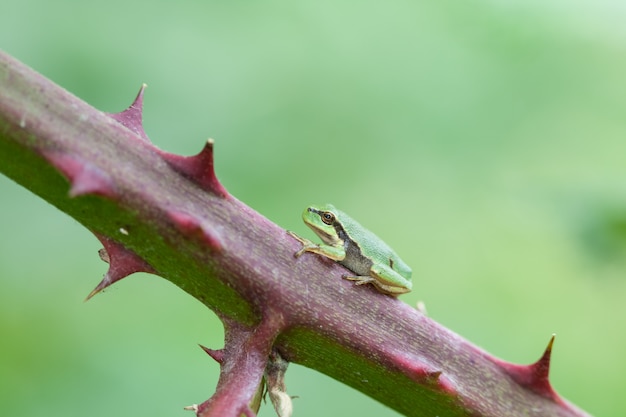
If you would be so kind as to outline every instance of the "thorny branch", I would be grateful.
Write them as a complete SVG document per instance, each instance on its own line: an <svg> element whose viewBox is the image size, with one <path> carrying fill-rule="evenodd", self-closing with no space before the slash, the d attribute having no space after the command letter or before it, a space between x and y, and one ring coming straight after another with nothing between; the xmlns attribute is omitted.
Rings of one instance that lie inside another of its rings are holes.
<svg viewBox="0 0 626 417"><path fill-rule="evenodd" d="M206 350L223 364L215 396L195 408L200 416L254 415L250 404L259 387L272 351L288 362L296 362L330 375L408 416L584 416L588 415L558 396L547 381L552 342L539 362L531 366L515 365L496 359L406 304L366 286L358 287L340 277L348 271L335 263L324 262L316 256L293 257L299 246L285 231L228 194L214 175L212 141L197 156L183 157L166 153L151 144L141 125L142 90L130 109L113 115L96 110L7 55L0 53L0 171L72 216L98 236L105 248L102 257L110 263L109 271L91 295L136 271L148 271L171 281L217 313L227 327L224 350Z"/></svg>

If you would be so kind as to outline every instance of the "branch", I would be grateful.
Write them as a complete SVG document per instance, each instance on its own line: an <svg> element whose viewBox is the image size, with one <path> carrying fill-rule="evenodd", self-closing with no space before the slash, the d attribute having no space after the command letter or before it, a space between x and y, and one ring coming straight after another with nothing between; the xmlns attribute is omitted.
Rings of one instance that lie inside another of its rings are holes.
<svg viewBox="0 0 626 417"><path fill-rule="evenodd" d="M339 265L311 254L295 260L293 255L301 246L280 228L227 193L214 175L212 140L197 156L183 157L166 153L150 143L141 125L142 90L133 105L124 112L111 115L96 110L13 59L0 53L0 171L78 220L104 243L102 258L110 263L109 271L89 297L135 271L148 271L171 281L217 313L227 327L224 350L205 349L223 364L216 395L196 408L199 416L253 415L251 404L260 386L272 352L287 361L302 364L338 379L408 416L588 416L557 395L547 381L552 341L538 363L526 366L507 363L493 357L397 299L340 278L348 272ZM274 381L274 389L280 392L283 383Z"/></svg>

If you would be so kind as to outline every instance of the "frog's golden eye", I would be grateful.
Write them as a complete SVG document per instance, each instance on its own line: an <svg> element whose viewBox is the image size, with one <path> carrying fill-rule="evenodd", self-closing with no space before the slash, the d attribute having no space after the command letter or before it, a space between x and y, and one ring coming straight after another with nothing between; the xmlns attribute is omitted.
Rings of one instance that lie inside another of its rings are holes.
<svg viewBox="0 0 626 417"><path fill-rule="evenodd" d="M335 221L335 217L333 213L331 212L322 212L320 215L321 219L325 224L330 225Z"/></svg>

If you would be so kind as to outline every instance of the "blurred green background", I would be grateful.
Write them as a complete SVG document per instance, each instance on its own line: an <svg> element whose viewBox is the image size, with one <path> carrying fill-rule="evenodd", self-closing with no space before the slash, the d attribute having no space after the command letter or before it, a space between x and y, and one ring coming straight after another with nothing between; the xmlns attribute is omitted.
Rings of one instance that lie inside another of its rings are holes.
<svg viewBox="0 0 626 417"><path fill-rule="evenodd" d="M352 2L310 1L283 2L27 1L5 0L0 4L0 47L97 108L112 112L128 107L143 81L147 83L144 125L156 146L185 155L198 153L207 137L215 137L217 175L235 196L283 227L306 233L299 214L308 203L332 202L381 236L413 267L415 291L401 298L411 305L422 299L434 319L497 356L521 364L538 359L553 332L557 334L551 377L557 392L596 416L626 415L626 198L626 4L617 0L589 2L499 0ZM123 281L87 303L82 301L107 269L97 256L100 244L80 225L8 179L0 177L0 405L3 415L98 416L124 415L191 416L181 407L208 399L217 381L218 367L195 344L221 348L224 334L214 314L167 281L143 273ZM295 416L393 416L397 413L315 371L292 364L287 375L288 391L295 399ZM275 415L268 404L260 416Z"/></svg>

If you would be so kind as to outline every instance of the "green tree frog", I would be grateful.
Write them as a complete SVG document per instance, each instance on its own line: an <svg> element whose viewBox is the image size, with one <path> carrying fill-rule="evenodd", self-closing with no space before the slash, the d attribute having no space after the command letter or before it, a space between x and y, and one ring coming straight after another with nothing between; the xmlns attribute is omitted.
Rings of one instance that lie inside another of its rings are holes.
<svg viewBox="0 0 626 417"><path fill-rule="evenodd" d="M353 281L358 285L371 284L382 293L395 296L411 291L412 287L411 277L412 271L386 243L350 217L329 204L318 206L311 206L305 209L302 216L304 221L322 240L324 244L317 244L292 232L287 232L302 243L303 247L293 255L297 258L305 252L312 252L329 258L341 264L357 275L352 276L344 275L343 278Z"/></svg>

